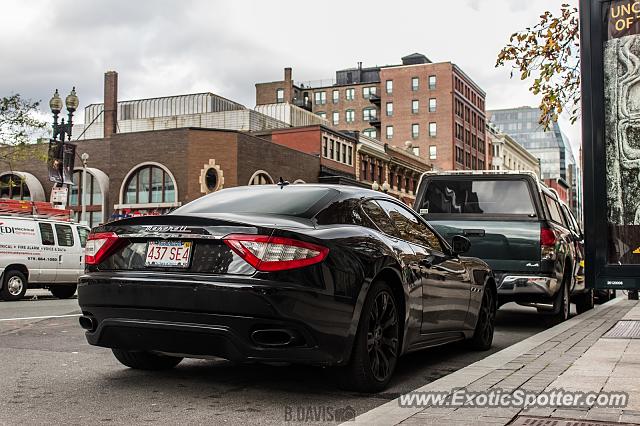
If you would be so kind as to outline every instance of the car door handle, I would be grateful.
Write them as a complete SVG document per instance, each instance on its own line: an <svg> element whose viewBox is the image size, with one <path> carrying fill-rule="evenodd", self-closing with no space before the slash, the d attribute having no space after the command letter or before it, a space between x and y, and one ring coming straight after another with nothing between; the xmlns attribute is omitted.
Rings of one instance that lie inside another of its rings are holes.
<svg viewBox="0 0 640 426"><path fill-rule="evenodd" d="M483 229L463 229L463 235L465 236L484 237L485 235L485 230Z"/></svg>
<svg viewBox="0 0 640 426"><path fill-rule="evenodd" d="M62 263L62 257L64 256L60 255L59 256L58 262L61 263Z"/></svg>

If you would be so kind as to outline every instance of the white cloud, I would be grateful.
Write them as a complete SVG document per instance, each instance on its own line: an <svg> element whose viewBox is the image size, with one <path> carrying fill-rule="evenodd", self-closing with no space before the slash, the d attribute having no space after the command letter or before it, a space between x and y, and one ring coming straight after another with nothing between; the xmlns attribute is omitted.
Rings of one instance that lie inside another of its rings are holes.
<svg viewBox="0 0 640 426"><path fill-rule="evenodd" d="M530 93L526 82L509 78L509 69L494 69L496 55L511 33L534 24L543 10L559 8L561 1L470 0L441 2L400 0L393 2L370 0L364 8L361 3L331 0L321 4L289 0L271 1L247 0L222 1L192 0L180 1L158 0L59 0L54 6L43 0L12 0L3 2L3 12L0 16L0 50L6 60L0 68L0 94L18 92L31 98L47 101L56 87L65 95L76 84L82 105L101 101L103 72L113 69L120 73L120 99L159 96L192 92L211 91L249 106L255 103L254 82L280 79L284 66L293 66L295 80L301 81L333 78L335 70L355 65L360 60L366 65L398 63L402 55L421 51L434 61L452 61L462 67L487 93L487 108L499 108L538 104L538 99ZM575 139L577 132L564 126L567 133Z"/></svg>

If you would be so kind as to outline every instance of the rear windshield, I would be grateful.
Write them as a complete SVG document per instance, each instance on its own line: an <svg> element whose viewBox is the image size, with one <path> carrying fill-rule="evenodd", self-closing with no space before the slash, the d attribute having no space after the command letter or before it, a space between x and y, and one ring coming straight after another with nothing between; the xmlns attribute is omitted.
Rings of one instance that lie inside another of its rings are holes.
<svg viewBox="0 0 640 426"><path fill-rule="evenodd" d="M508 214L535 215L535 210L527 184L524 180L468 180L457 179L448 181L438 179L429 181L421 203L419 207L421 213L436 214L449 213L472 214Z"/></svg>
<svg viewBox="0 0 640 426"><path fill-rule="evenodd" d="M282 188L277 185L260 185L258 186L248 186L222 190L197 199L174 211L170 214L231 213L247 213L283 215L310 218L314 216L322 206L336 195L337 191L329 188L315 187L307 187L300 185L288 185Z"/></svg>

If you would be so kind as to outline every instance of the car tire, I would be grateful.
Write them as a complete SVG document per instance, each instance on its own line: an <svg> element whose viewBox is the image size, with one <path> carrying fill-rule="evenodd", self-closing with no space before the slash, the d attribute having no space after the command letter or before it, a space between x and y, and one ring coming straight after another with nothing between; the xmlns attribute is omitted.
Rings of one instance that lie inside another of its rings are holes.
<svg viewBox="0 0 640 426"><path fill-rule="evenodd" d="M28 287L28 281L25 275L21 272L17 270L5 270L2 282L2 287L0 290L0 299L7 301L17 301L24 297Z"/></svg>
<svg viewBox="0 0 640 426"><path fill-rule="evenodd" d="M612 300L616 298L617 296L617 292L614 288L614 290L611 290L610 294L609 292L609 299L607 300Z"/></svg>
<svg viewBox="0 0 640 426"><path fill-rule="evenodd" d="M59 299L66 299L70 298L75 294L77 289L77 285L57 285L49 287L49 290L53 296Z"/></svg>
<svg viewBox="0 0 640 426"><path fill-rule="evenodd" d="M575 302L576 306L576 310L578 314L586 312L594 308L594 293L592 289L578 296Z"/></svg>
<svg viewBox="0 0 640 426"><path fill-rule="evenodd" d="M143 351L135 351L113 348L111 349L116 359L125 366L135 369L146 370L165 370L173 368L181 362L183 358L159 354Z"/></svg>
<svg viewBox="0 0 640 426"><path fill-rule="evenodd" d="M562 286L556 297L554 301L554 313L550 316L552 324L557 324L561 323L565 321L569 318L570 309L570 305L569 286L566 279L562 282Z"/></svg>
<svg viewBox="0 0 640 426"><path fill-rule="evenodd" d="M467 341L467 342L471 349L482 351L487 350L491 348L495 329L496 311L497 311L495 298L495 294L491 288L485 288L480 308L478 312L478 317L472 338Z"/></svg>
<svg viewBox="0 0 640 426"><path fill-rule="evenodd" d="M399 341L400 331L400 317L397 309L398 304L389 285L382 281L374 282L368 293L362 310L349 364L338 371L339 383L342 388L359 392L370 393L382 391L387 387L395 369L400 349Z"/></svg>

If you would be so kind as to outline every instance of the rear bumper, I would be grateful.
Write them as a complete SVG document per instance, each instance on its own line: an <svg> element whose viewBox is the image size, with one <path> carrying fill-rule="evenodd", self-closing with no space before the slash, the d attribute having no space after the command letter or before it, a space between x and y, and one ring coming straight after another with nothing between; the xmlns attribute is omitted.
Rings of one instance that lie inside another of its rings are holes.
<svg viewBox="0 0 640 426"><path fill-rule="evenodd" d="M498 295L500 303L515 302L531 305L537 303L548 304L558 292L560 285L557 279L545 276L535 275L507 275L502 276L498 290Z"/></svg>
<svg viewBox="0 0 640 426"><path fill-rule="evenodd" d="M95 327L86 332L87 341L93 345L114 348L155 351L193 357L216 356L237 361L261 361L301 363L321 365L341 365L348 359L352 337L349 333L353 312L353 306L330 295L304 288L291 288L250 278L234 279L226 282L221 278L203 280L171 279L150 276L140 277L92 274L81 278L78 290L78 300L84 315L93 319ZM290 339L264 340L265 333L254 333L261 330L277 330L280 336L288 334Z"/></svg>

